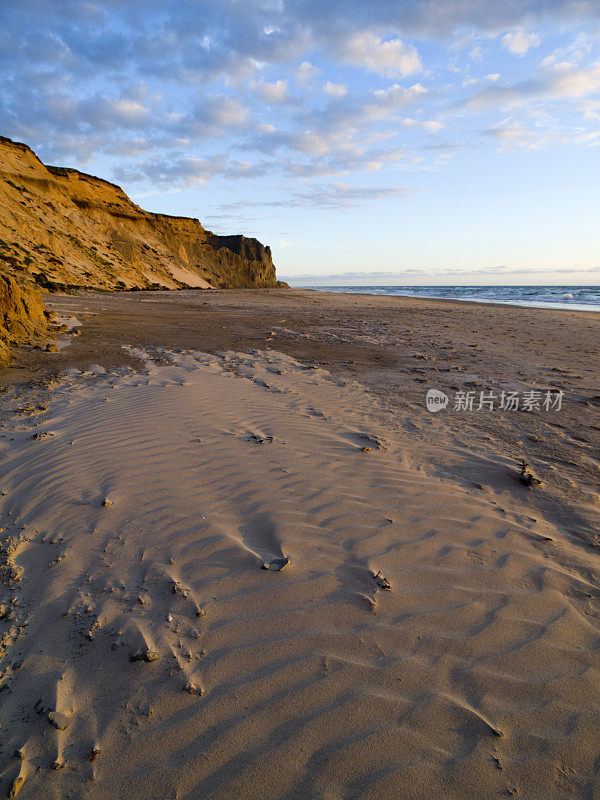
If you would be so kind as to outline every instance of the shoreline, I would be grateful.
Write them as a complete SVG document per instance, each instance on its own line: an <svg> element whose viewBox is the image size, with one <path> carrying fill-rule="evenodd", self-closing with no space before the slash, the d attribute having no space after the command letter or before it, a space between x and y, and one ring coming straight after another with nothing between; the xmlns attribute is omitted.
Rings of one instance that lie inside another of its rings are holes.
<svg viewBox="0 0 600 800"><path fill-rule="evenodd" d="M526 308L555 311L570 311L580 313L600 313L600 303L595 307L591 308L581 304L575 304L543 302L513 301L489 300L478 298L458 298L430 296L421 296L412 294L376 292L362 292L345 291L345 287L292 287L300 290L313 291L334 294L357 294L372 297L399 297L418 300L439 300L460 303L474 303L482 305L507 306L518 308ZM370 289L379 287L366 287Z"/></svg>

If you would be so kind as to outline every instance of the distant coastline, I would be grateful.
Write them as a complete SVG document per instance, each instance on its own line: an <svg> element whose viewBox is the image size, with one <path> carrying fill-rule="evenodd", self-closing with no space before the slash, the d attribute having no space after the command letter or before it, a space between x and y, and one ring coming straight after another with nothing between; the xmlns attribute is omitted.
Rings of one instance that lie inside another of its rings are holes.
<svg viewBox="0 0 600 800"><path fill-rule="evenodd" d="M302 288L329 292L415 297L434 299L448 299L469 302L503 304L512 306L600 312L600 286L466 286L372 286L358 285L354 286L334 285L302 285ZM292 287L294 279L289 279Z"/></svg>

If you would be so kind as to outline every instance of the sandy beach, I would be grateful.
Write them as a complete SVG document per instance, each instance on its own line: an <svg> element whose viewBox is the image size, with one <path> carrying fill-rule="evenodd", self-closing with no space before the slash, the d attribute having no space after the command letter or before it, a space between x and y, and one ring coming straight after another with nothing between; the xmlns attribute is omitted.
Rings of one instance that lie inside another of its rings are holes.
<svg viewBox="0 0 600 800"><path fill-rule="evenodd" d="M519 797L532 800L600 797L599 617L599 314L274 288L265 290L92 293L48 296L46 305L70 323L56 353L23 346L0 378L0 525L2 529L0 793L31 799L218 800L352 800ZM448 397L448 408L431 414L425 394L434 388ZM535 480L525 486L518 478L522 460ZM518 397L519 408L500 407L509 395Z"/></svg>

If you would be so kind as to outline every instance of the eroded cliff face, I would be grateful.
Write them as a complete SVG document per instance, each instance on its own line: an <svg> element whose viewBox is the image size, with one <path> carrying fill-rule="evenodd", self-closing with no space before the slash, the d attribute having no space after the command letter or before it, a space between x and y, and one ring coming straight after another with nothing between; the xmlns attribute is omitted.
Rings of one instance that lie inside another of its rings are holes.
<svg viewBox="0 0 600 800"><path fill-rule="evenodd" d="M218 236L203 228L198 220L146 212L130 200L121 188L102 179L71 169L45 166L28 146L0 137L0 272L12 275L19 280L31 280L46 289L73 287L106 289L208 287L223 288L268 287L277 285L270 249L256 240L242 236Z"/></svg>
<svg viewBox="0 0 600 800"><path fill-rule="evenodd" d="M47 333L47 315L45 311L41 291L30 283L19 285L15 279L7 275L0 275L0 367L7 366L10 362L10 346L26 342L33 342Z"/></svg>

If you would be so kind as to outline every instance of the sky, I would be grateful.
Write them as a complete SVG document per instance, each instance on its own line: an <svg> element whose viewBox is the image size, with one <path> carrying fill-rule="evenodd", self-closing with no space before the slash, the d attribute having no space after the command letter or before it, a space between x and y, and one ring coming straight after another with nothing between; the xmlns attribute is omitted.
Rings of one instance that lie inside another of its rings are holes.
<svg viewBox="0 0 600 800"><path fill-rule="evenodd" d="M121 184L135 202L150 210L196 217L216 233L244 233L271 245L278 275L294 282L349 282L390 284L600 283L600 0L214 0L210 2L178 0L1 0L0 15L0 134L28 143L45 163L72 166Z"/></svg>

